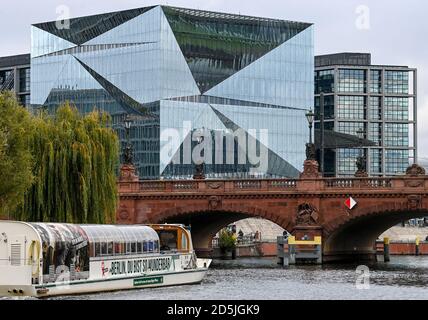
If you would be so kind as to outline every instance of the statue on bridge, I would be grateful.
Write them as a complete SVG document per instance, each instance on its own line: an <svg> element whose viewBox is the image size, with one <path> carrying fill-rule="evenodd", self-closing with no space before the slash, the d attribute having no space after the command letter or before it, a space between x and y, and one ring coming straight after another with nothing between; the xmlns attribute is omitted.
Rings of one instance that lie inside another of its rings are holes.
<svg viewBox="0 0 428 320"><path fill-rule="evenodd" d="M414 164L410 166L409 166L406 171L406 175L412 176L425 175L426 173L425 169L419 165L418 164Z"/></svg>
<svg viewBox="0 0 428 320"><path fill-rule="evenodd" d="M356 161L356 164L357 170L355 174L356 177L367 177L368 175L366 169L366 158L363 156L359 156Z"/></svg>
<svg viewBox="0 0 428 320"><path fill-rule="evenodd" d="M316 149L315 144L311 143L306 143L306 160L316 160Z"/></svg>

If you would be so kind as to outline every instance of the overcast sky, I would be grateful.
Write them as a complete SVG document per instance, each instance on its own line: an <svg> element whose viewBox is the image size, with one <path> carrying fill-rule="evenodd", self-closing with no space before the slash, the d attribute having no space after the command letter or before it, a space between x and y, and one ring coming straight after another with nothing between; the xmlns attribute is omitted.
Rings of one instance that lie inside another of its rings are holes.
<svg viewBox="0 0 428 320"><path fill-rule="evenodd" d="M68 7L71 17L102 13L151 5L161 4L249 15L310 22L315 24L315 54L322 54L347 51L372 53L372 63L377 64L406 65L418 68L419 152L420 157L428 158L428 118L428 43L427 39L428 25L428 2L420 0L271 0L172 0L166 1L128 0L16 0L14 1L2 1L0 8L0 56L28 53L30 49L30 24L45 21L56 20L60 14L56 11L63 6Z"/></svg>

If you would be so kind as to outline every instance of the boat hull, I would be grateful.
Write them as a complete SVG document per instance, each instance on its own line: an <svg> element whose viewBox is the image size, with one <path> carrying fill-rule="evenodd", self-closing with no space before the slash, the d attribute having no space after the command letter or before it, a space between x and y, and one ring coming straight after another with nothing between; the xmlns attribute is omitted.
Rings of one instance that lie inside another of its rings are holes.
<svg viewBox="0 0 428 320"><path fill-rule="evenodd" d="M209 268L198 268L191 270L187 270L176 272L135 276L131 277L91 280L68 282L57 282L52 284L42 285L23 285L19 286L5 285L0 285L0 296L30 296L39 298L62 295L70 295L96 293L121 290L137 289L170 286L194 284L201 283Z"/></svg>

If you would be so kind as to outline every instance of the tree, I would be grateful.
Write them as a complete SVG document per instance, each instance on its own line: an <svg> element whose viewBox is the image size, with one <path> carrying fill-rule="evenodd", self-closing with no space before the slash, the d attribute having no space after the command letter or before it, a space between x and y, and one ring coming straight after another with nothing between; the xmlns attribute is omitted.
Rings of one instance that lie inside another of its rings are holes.
<svg viewBox="0 0 428 320"><path fill-rule="evenodd" d="M41 112L39 116L34 117L35 129L31 144L31 148L34 158L33 173L35 177L35 182L25 196L24 204L17 213L17 218L21 220L78 223L113 223L115 219L117 200L116 172L119 161L119 145L118 138L114 130L108 127L112 119L107 114L95 111L83 117L74 106L67 103L57 109L56 115L51 115Z"/></svg>
<svg viewBox="0 0 428 320"><path fill-rule="evenodd" d="M231 232L225 228L221 230L219 234L219 246L220 248L223 252L234 249L236 246L236 236Z"/></svg>
<svg viewBox="0 0 428 320"><path fill-rule="evenodd" d="M24 108L19 105L13 92L4 92L0 94L0 217L8 217L13 213L17 206L21 205L24 200L24 194L31 185L33 181L32 166L32 156L29 147L30 138L32 135L33 127L30 113Z"/></svg>

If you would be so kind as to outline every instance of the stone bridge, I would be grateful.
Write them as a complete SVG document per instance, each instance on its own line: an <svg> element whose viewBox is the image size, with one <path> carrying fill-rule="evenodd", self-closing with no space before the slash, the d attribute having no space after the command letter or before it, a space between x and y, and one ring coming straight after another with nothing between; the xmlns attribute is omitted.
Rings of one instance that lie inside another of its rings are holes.
<svg viewBox="0 0 428 320"><path fill-rule="evenodd" d="M304 170L299 179L199 180L176 180L140 181L134 173L134 168L126 164L122 167L119 185L120 201L117 213L117 222L124 224L163 223L182 223L191 225L194 246L199 254L210 251L212 238L220 229L233 222L249 217L259 217L272 221L298 237L321 235L323 240L323 262L342 260L371 259L375 257L375 241L381 233L404 220L420 217L428 216L428 178L423 168L416 165L409 167L405 175L385 178L362 177L342 178L323 178L319 176L317 162L306 160ZM351 209L346 206L345 202L350 196L356 201L356 205Z"/></svg>

